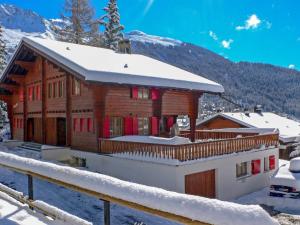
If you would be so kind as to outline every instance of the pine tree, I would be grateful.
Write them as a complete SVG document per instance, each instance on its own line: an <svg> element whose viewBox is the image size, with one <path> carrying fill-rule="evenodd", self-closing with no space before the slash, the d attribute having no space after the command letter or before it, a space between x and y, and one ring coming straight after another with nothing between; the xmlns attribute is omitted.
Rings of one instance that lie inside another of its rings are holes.
<svg viewBox="0 0 300 225"><path fill-rule="evenodd" d="M79 44L88 44L91 42L96 42L93 40L99 38L99 29L95 29L97 26L97 21L93 20L94 14L94 9L90 5L89 0L65 0L64 13L61 17L65 25L62 27L53 26L53 30L55 31L57 39L63 41Z"/></svg>
<svg viewBox="0 0 300 225"><path fill-rule="evenodd" d="M0 26L0 74L1 74L6 65L6 46L5 42L3 38L3 31L1 25Z"/></svg>
<svg viewBox="0 0 300 225"><path fill-rule="evenodd" d="M124 25L123 27L120 23L120 17L119 10L117 4L117 0L109 0L107 7L103 8L106 13L100 20L102 25L106 26L105 27L104 36L103 34L104 43L105 47L115 50L117 50L119 41L123 40L124 36L122 32L124 29Z"/></svg>

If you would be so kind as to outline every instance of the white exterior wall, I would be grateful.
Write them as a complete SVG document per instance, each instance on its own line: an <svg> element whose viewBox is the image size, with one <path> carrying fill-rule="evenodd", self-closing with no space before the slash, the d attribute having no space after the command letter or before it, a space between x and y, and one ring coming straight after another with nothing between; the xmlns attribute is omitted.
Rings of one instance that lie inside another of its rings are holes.
<svg viewBox="0 0 300 225"><path fill-rule="evenodd" d="M43 159L60 160L60 154L65 161L67 157L71 158L72 156L86 159L87 167L89 170L116 177L120 179L142 184L159 187L167 190L185 193L185 175L216 169L216 198L223 200L232 200L242 195L256 191L264 187L268 186L270 174L274 171L264 172L264 157L268 157L271 155L276 155L276 169L278 166L278 148L271 148L273 149L252 151L235 154L190 162L185 163L173 164L161 162L155 162L155 158L150 161L144 161L135 159L121 158L113 156L108 156L65 149L63 150L50 150L43 153ZM261 159L261 173L241 179L236 179L236 164L257 159Z"/></svg>

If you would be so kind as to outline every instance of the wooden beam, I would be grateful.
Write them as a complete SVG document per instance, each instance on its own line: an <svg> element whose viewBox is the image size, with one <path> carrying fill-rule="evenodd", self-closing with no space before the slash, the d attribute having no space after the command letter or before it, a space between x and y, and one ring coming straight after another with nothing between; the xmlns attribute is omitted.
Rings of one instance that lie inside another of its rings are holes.
<svg viewBox="0 0 300 225"><path fill-rule="evenodd" d="M17 60L13 63L20 66L25 69L29 71L30 70L34 67L35 62L30 62Z"/></svg>
<svg viewBox="0 0 300 225"><path fill-rule="evenodd" d="M72 144L72 85L71 75L68 73L66 73L66 81L65 79L66 85L66 91L65 95L66 101L66 144L67 146L71 146Z"/></svg>
<svg viewBox="0 0 300 225"><path fill-rule="evenodd" d="M21 85L23 85L25 81L25 76L14 74L10 74L9 73L8 78L16 82Z"/></svg>
<svg viewBox="0 0 300 225"><path fill-rule="evenodd" d="M46 124L46 109L47 103L46 82L46 63L44 58L42 58L41 63L41 88L42 106L42 143L45 144L46 144L47 131Z"/></svg>
<svg viewBox="0 0 300 225"><path fill-rule="evenodd" d="M0 88L2 88L14 93L18 93L19 87L18 85L12 84L0 83Z"/></svg>
<svg viewBox="0 0 300 225"><path fill-rule="evenodd" d="M196 126L196 122L198 117L199 107L199 98L201 97L202 93L197 92L193 92L192 95L192 112L190 116L190 128L191 134L190 140L191 138L191 142L195 142Z"/></svg>

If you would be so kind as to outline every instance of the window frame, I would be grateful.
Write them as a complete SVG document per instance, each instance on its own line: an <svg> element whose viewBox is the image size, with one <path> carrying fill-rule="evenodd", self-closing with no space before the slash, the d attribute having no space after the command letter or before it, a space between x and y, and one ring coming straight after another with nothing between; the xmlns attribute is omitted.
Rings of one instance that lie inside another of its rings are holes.
<svg viewBox="0 0 300 225"><path fill-rule="evenodd" d="M251 171L250 166L251 168L251 163L248 161L243 161L245 162L237 163L236 164L236 178L239 179L243 179L243 178L251 176ZM244 166L244 168L241 167ZM241 169L240 171L238 170ZM246 171L243 171L244 170Z"/></svg>
<svg viewBox="0 0 300 225"><path fill-rule="evenodd" d="M109 118L110 122L110 136L111 138L116 137L123 136L124 128L124 119L121 117L111 117Z"/></svg>
<svg viewBox="0 0 300 225"><path fill-rule="evenodd" d="M148 117L138 117L138 135L143 136L149 136L150 134L150 121Z"/></svg>

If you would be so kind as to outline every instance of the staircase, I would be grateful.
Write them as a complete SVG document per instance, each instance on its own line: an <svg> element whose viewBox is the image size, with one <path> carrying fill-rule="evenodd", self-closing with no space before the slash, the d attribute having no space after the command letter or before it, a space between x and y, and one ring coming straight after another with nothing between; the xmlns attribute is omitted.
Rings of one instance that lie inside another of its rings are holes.
<svg viewBox="0 0 300 225"><path fill-rule="evenodd" d="M29 142L24 142L20 147L19 145L19 149L29 150L36 151L40 152L41 150L42 145L37 143Z"/></svg>

